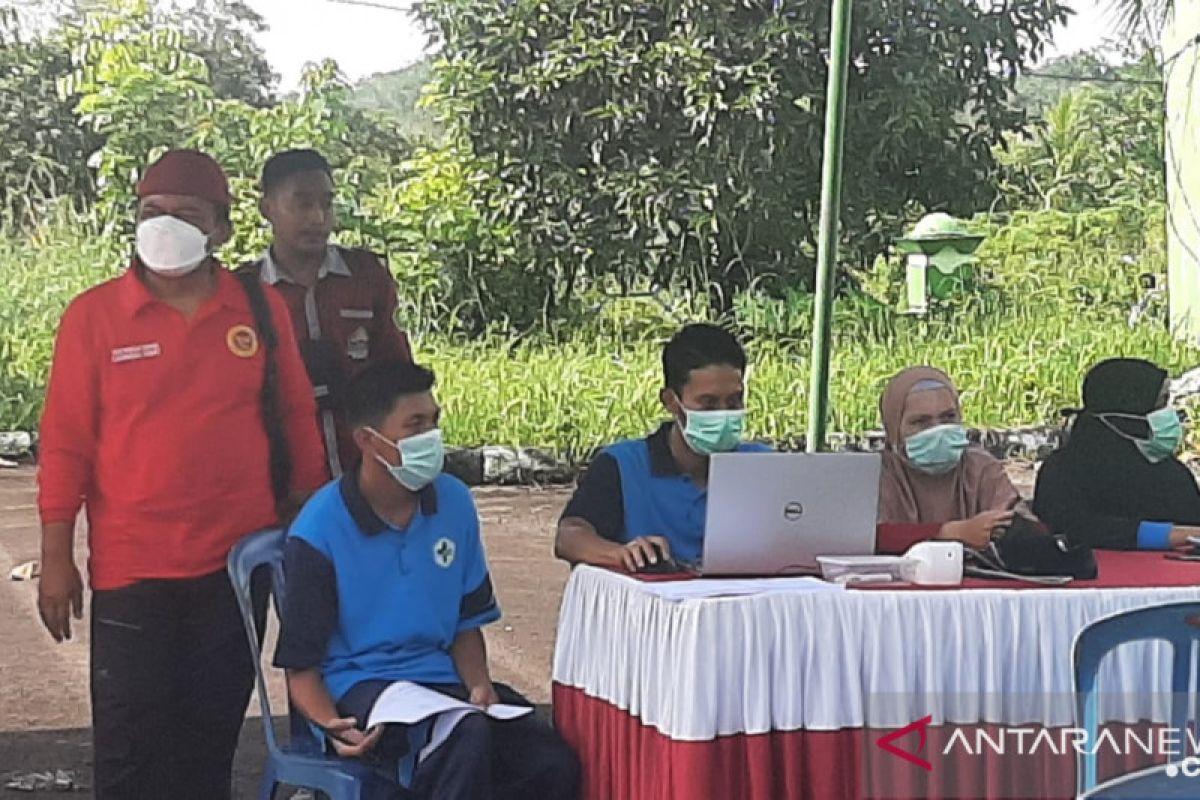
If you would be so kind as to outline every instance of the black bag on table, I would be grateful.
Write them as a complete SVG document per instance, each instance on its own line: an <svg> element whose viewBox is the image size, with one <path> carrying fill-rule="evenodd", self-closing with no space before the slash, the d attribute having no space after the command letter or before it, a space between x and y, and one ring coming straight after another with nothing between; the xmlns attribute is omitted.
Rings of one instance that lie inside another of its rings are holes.
<svg viewBox="0 0 1200 800"><path fill-rule="evenodd" d="M985 577L1028 579L1041 583L1061 584L1073 580L1094 580L1098 575L1098 566L1092 549L1086 546L1070 544L1065 536L1048 532L1039 524L1018 514L1007 529L1001 533L982 551L968 551L966 555L966 572L972 576Z"/></svg>

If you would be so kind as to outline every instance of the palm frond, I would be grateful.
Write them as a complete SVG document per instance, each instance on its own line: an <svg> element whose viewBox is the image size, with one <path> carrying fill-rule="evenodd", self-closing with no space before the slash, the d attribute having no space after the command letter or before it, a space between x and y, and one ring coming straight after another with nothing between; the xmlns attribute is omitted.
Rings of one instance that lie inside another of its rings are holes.
<svg viewBox="0 0 1200 800"><path fill-rule="evenodd" d="M1109 0L1108 7L1115 20L1118 30L1127 34L1139 34L1157 39L1174 10L1177 0Z"/></svg>

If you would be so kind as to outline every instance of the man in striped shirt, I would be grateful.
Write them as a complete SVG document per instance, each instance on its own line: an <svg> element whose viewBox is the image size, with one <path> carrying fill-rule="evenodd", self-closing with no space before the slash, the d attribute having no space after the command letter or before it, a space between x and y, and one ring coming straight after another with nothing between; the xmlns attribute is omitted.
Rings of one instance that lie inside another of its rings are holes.
<svg viewBox="0 0 1200 800"><path fill-rule="evenodd" d="M398 300L395 282L382 258L366 250L342 247L329 242L336 223L335 194L331 165L315 150L291 150L278 153L267 162L262 173L260 210L272 227L274 242L262 258L240 269L257 272L264 282L276 288L285 298L318 405L318 421L325 444L330 473L335 479L355 466L359 456L344 420L341 398L350 379L371 364L398 359L413 360L407 335L396 324Z"/></svg>

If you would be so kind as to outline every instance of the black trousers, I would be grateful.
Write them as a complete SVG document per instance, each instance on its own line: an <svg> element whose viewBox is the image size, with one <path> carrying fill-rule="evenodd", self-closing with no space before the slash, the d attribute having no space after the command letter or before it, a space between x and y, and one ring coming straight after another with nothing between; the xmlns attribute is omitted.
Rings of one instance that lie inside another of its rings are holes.
<svg viewBox="0 0 1200 800"><path fill-rule="evenodd" d="M254 667L231 583L224 571L195 579L145 581L120 589L94 592L91 605L91 687L93 718L95 799L100 800L128 800L170 798L174 800L228 800L231 796L232 761L254 680ZM259 621L265 617L266 591L256 591Z"/></svg>
<svg viewBox="0 0 1200 800"><path fill-rule="evenodd" d="M417 768L411 793L397 789L370 795L371 800L546 800L576 800L579 794L580 766L577 756L549 725L532 715L515 720L499 722L479 713L463 719L444 743ZM407 726L389 724L369 760L390 777L396 775L396 765L408 750ZM368 681L354 686L338 704L340 714L354 717L364 724L377 697L390 684L385 681ZM501 703L530 706L526 699L506 684L496 684ZM428 687L465 700L466 690L459 685L438 685Z"/></svg>

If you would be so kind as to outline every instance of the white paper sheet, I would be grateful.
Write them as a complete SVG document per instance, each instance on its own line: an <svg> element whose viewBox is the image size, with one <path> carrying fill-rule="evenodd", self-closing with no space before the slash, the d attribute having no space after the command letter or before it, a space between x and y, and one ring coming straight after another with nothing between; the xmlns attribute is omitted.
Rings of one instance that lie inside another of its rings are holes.
<svg viewBox="0 0 1200 800"><path fill-rule="evenodd" d="M372 709L367 728L386 723L414 724L436 715L451 712L460 712L459 718L466 713L485 713L496 720L510 720L519 718L533 712L533 708L500 704L493 705L485 710L435 691L407 681L401 681L392 684L381 693Z"/></svg>
<svg viewBox="0 0 1200 800"><path fill-rule="evenodd" d="M809 576L795 577L727 579L699 579L691 580L641 583L639 587L642 591L672 602L680 602L685 600L781 593L793 593L832 592L843 591L844 587Z"/></svg>
<svg viewBox="0 0 1200 800"><path fill-rule="evenodd" d="M456 709L438 714L434 721L428 744L418 753L418 765L435 752L438 747L447 739L462 720L473 712L465 709Z"/></svg>
<svg viewBox="0 0 1200 800"><path fill-rule="evenodd" d="M516 719L532 713L533 708L501 704L492 705L486 710L411 682L401 681L392 684L381 693L372 710L367 727L372 728L380 724L395 723L412 725L435 716L429 740L418 756L418 763L422 762L444 742L464 718L473 713L484 713L493 718L502 721Z"/></svg>

